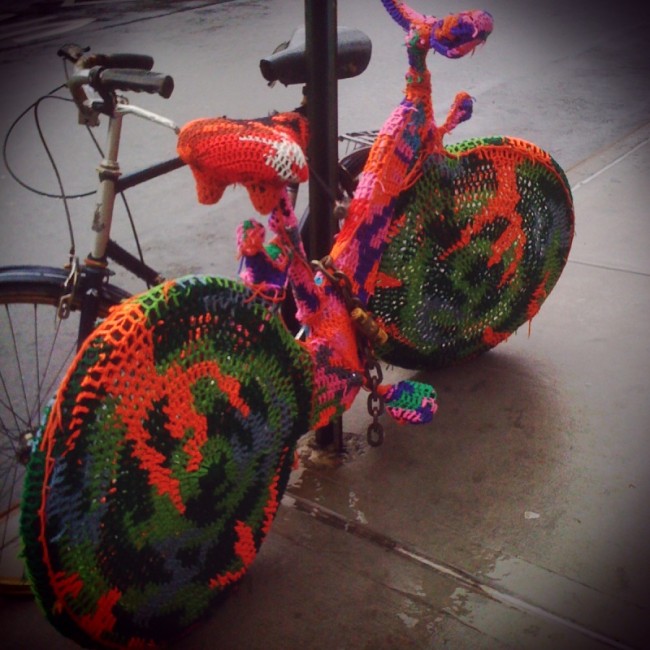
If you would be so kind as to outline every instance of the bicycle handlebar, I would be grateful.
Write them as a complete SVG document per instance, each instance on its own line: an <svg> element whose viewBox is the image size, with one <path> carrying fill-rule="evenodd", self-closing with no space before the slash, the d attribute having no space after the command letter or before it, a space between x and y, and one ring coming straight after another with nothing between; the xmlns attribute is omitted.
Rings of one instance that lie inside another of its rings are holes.
<svg viewBox="0 0 650 650"><path fill-rule="evenodd" d="M74 64L74 72L68 80L67 85L80 112L80 123L92 126L98 125L98 113L112 114L116 104L114 92L120 90L157 94L164 98L170 98L174 88L173 78L169 75L153 72L154 58L148 55L131 53L120 53L106 54L89 52L89 48L84 48L71 42L62 46L56 54ZM101 101L90 100L84 88L90 87L101 97Z"/></svg>
<svg viewBox="0 0 650 650"><path fill-rule="evenodd" d="M89 71L88 82L92 87L100 93L107 91L121 90L157 94L164 98L170 98L174 88L174 80L170 75L138 69L112 68L104 68L100 66L96 66Z"/></svg>
<svg viewBox="0 0 650 650"><path fill-rule="evenodd" d="M85 48L73 43L69 43L64 45L58 50L57 55L76 65L78 69L89 69L97 66L101 66L107 68L126 68L151 71L154 64L154 58L148 55L129 53L116 53L110 54L92 53L88 53L89 48Z"/></svg>
<svg viewBox="0 0 650 650"><path fill-rule="evenodd" d="M93 54L84 55L82 67L89 68L97 66L108 68L136 69L138 70L151 71L154 64L154 58L148 55L128 53L98 54Z"/></svg>

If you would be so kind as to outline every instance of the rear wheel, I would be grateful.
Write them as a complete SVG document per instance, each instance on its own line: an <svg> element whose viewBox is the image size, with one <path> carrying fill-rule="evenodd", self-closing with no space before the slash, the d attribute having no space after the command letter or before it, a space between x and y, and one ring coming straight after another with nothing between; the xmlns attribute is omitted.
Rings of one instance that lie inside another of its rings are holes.
<svg viewBox="0 0 650 650"><path fill-rule="evenodd" d="M203 275L189 276L164 283L117 306L86 340L62 382L27 468L22 497L21 530L30 581L42 610L57 629L85 647L165 646L204 617L247 572L275 516L293 464L294 445L320 411L314 403L314 363L309 351L293 339L280 318L270 313L266 301L232 280Z"/></svg>
<svg viewBox="0 0 650 650"><path fill-rule="evenodd" d="M63 269L30 266L0 268L0 594L28 592L20 557L19 518L24 469L30 454L30 441L38 429L43 408L52 396L75 353L79 314L76 304L72 303L70 316L64 319L58 318L58 305L65 292L66 273ZM110 286L106 286L100 304L100 316L105 316L111 306L117 303L128 294Z"/></svg>

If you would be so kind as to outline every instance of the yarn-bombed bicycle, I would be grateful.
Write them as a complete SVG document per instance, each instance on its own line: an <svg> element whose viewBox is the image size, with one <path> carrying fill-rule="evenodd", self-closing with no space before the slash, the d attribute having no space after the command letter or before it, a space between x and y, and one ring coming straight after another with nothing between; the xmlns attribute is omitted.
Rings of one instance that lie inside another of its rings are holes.
<svg viewBox="0 0 650 650"><path fill-rule="evenodd" d="M428 422L436 408L433 388L413 381L384 387L373 373L376 355L416 367L434 367L488 349L536 313L564 266L573 233L571 197L564 175L550 157L533 145L509 138L480 139L445 150L443 136L471 114L471 98L461 92L442 127L434 122L426 54L431 48L451 58L470 53L492 32L492 17L481 11L464 12L440 20L418 14L399 2L382 2L407 35L409 68L404 99L378 134L331 255L312 266L305 257L292 205L284 190L288 170L300 162L299 141L305 123L299 114L276 116L272 125L207 119L190 123L180 132L178 151L194 172L201 200L213 201L227 182L247 184L260 211L272 206L268 224L275 237L266 245L262 224L250 219L238 231L238 248L242 261L242 284L207 276L190 276L162 284L117 306L84 342L59 389L34 446L24 492L22 526L28 570L37 595L50 621L62 632L85 644L146 646L165 642L197 620L244 575L269 529L288 478L297 436L341 414L363 386L401 422ZM304 341L293 339L277 310L290 287L305 331ZM265 150L268 164L260 165L259 150Z"/></svg>

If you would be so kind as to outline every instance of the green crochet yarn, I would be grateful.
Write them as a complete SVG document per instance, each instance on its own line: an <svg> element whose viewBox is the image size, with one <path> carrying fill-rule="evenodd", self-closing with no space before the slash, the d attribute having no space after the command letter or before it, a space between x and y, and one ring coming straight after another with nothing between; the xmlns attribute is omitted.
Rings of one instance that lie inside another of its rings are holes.
<svg viewBox="0 0 650 650"><path fill-rule="evenodd" d="M23 500L22 530L27 568L37 597L49 620L62 632L83 645L107 647L151 647L168 642L199 619L245 574L272 522L292 466L295 442L309 427L313 376L311 359L268 308L241 285L219 278L192 276L162 285L117 307L84 344L53 403L29 464Z"/></svg>
<svg viewBox="0 0 650 650"><path fill-rule="evenodd" d="M378 352L383 360L408 368L436 368L478 355L502 341L535 314L555 284L567 260L573 234L572 197L564 174L550 156L535 146L520 140L501 137L470 140L447 148L447 154L431 156L418 183L400 197L397 210L401 217L397 219L388 245L382 257L377 286L369 305L390 336L389 342Z"/></svg>

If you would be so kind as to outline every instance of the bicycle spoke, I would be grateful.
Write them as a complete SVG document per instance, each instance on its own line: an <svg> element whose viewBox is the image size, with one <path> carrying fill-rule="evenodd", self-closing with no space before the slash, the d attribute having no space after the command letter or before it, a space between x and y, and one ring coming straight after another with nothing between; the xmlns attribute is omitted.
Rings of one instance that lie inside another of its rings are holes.
<svg viewBox="0 0 650 650"><path fill-rule="evenodd" d="M51 304L10 302L5 304L2 326L2 369L0 373L0 425L2 433L0 440L0 591L10 584L19 584L23 579L22 563L17 559L20 547L19 532L20 504L24 469L27 458L28 439L35 431L39 423L44 400L59 379L61 372L71 355L62 351L60 322L52 322L52 327L44 327L43 308L48 316L55 311Z"/></svg>
<svg viewBox="0 0 650 650"><path fill-rule="evenodd" d="M16 431L20 428L17 411L14 407L10 392L7 385L7 380L11 382L11 378L5 379L4 374L0 371L0 380L2 384L4 395L6 396L6 400L0 400L1 405L8 410L13 415ZM16 344L15 335L12 318L9 309L9 305L5 305L5 312L11 335L13 342L13 352L16 359L18 355ZM8 430L3 424L3 430Z"/></svg>
<svg viewBox="0 0 650 650"><path fill-rule="evenodd" d="M15 380L19 382L20 387L22 390L22 396L24 401L25 412L29 418L31 416L24 380L24 376L18 348L13 320L7 305L6 309L13 348L14 355L18 372L18 376ZM36 305L34 305L34 312L36 309ZM29 424L31 428L31 418Z"/></svg>
<svg viewBox="0 0 650 650"><path fill-rule="evenodd" d="M61 379L65 370L69 365L76 351L76 346L71 344L67 352L57 364L52 372L48 374L55 350L58 346L60 327L60 321L52 338L52 342L48 356L45 370L42 375L42 381L39 385L38 408L39 418L45 405L53 395L56 389L57 385ZM45 378L48 378L49 382L45 385Z"/></svg>

